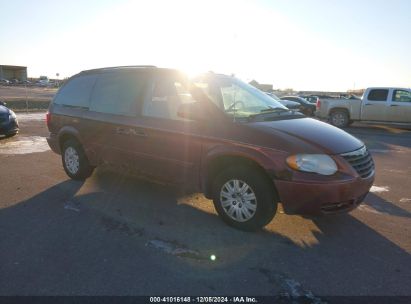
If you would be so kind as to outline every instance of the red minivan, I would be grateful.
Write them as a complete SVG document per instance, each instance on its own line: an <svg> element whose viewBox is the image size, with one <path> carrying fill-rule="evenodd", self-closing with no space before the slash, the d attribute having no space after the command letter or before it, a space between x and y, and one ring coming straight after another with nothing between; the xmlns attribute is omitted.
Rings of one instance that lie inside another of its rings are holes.
<svg viewBox="0 0 411 304"><path fill-rule="evenodd" d="M50 133L48 142L53 151L62 155L63 167L70 178L82 180L90 176L97 165L105 163L131 168L140 175L165 182L188 185L213 200L217 212L225 222L239 229L251 231L262 228L271 221L276 212L278 202L282 203L284 211L289 214L326 214L351 211L360 204L372 185L374 178L374 163L364 143L345 132L328 124L306 117L299 112L291 111L269 96L234 77L211 73L205 74L191 80L176 70L158 68L151 66L106 68L84 71L70 78L58 92L49 108L47 123Z"/></svg>

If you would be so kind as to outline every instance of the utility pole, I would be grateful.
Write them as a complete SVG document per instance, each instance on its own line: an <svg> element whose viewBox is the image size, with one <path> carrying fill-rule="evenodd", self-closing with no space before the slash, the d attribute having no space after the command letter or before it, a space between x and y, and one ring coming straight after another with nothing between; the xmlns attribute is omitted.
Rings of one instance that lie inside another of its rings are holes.
<svg viewBox="0 0 411 304"><path fill-rule="evenodd" d="M25 81L25 88L26 102L26 113L28 114L29 109L28 108L28 95L27 84Z"/></svg>

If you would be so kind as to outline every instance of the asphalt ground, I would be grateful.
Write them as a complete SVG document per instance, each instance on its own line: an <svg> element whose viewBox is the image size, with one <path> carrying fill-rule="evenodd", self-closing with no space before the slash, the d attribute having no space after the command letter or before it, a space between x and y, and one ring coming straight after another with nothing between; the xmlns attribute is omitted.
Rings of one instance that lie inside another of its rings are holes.
<svg viewBox="0 0 411 304"><path fill-rule="evenodd" d="M36 114L18 114L21 130L16 137L0 140L0 295L245 295L268 295L287 298L302 297L309 302L318 303L330 296L386 295L390 296L411 295L411 129L379 126L356 125L345 130L367 143L376 163L376 178L374 186L359 208L348 214L313 218L286 215L280 209L273 221L262 232L250 233L238 231L227 226L218 218L211 202L198 193L186 193L179 188L142 181L125 172L103 167L97 169L86 182L71 181L63 171L60 156L50 151L45 141L48 132L44 120L44 113Z"/></svg>

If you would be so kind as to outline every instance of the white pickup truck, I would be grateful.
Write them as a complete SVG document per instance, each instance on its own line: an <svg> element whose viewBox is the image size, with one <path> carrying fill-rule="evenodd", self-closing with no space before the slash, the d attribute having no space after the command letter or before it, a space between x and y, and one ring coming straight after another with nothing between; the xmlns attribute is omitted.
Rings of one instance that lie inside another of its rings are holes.
<svg viewBox="0 0 411 304"><path fill-rule="evenodd" d="M366 121L390 123L411 123L411 89L407 88L401 88L375 87L366 89L362 98L363 99L319 99L317 102L316 116L322 119L326 119L332 124L338 127L345 127L355 121Z"/></svg>

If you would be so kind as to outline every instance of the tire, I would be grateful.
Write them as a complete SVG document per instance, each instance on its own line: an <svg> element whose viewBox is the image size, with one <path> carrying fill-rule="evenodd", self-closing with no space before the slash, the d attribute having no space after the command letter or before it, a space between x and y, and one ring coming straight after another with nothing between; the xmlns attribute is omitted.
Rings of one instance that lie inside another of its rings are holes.
<svg viewBox="0 0 411 304"><path fill-rule="evenodd" d="M61 153L63 167L67 175L71 178L75 180L84 180L89 177L92 173L94 169L89 163L87 158L81 145L77 141L73 139L69 139L63 143L62 154Z"/></svg>
<svg viewBox="0 0 411 304"><path fill-rule="evenodd" d="M6 133L5 138L10 138L18 134L18 132L16 132L14 133L7 134Z"/></svg>
<svg viewBox="0 0 411 304"><path fill-rule="evenodd" d="M272 220L277 210L278 197L272 183L262 174L256 169L249 166L232 166L222 171L216 178L213 184L213 200L215 208L217 212L224 222L233 227L245 231L255 231L261 229ZM242 187L246 185L243 189L243 195L239 194L235 189L237 185L237 190ZM230 193L230 186L233 191ZM255 199L252 199L253 195Z"/></svg>
<svg viewBox="0 0 411 304"><path fill-rule="evenodd" d="M310 115L310 117L314 117L315 115L315 110L314 109L310 109L309 117Z"/></svg>
<svg viewBox="0 0 411 304"><path fill-rule="evenodd" d="M348 126L350 121L348 115L346 111L338 110L331 113L330 120L331 124L337 127L342 128L343 128Z"/></svg>
<svg viewBox="0 0 411 304"><path fill-rule="evenodd" d="M308 117L312 117L314 112L312 109L306 109L303 114L307 116Z"/></svg>

